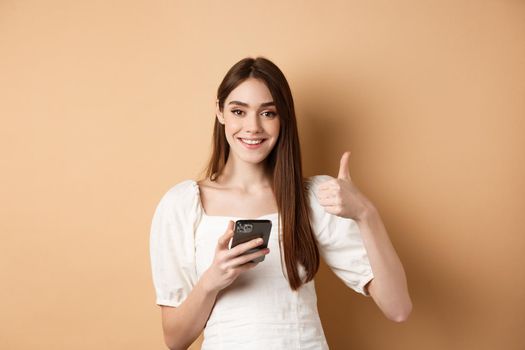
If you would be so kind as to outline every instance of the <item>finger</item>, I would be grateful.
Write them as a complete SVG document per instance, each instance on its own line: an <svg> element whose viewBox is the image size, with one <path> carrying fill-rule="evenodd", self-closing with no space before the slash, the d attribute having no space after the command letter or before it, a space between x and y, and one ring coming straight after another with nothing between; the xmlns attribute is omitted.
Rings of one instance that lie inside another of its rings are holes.
<svg viewBox="0 0 525 350"><path fill-rule="evenodd" d="M319 202L322 203L327 203L324 201L340 197L340 193L339 190L332 188L328 188L330 189L321 190L317 191L316 196Z"/></svg>
<svg viewBox="0 0 525 350"><path fill-rule="evenodd" d="M335 196L331 196L333 197L325 197L319 198L319 204L325 207L328 206L337 206L341 205L341 199Z"/></svg>
<svg viewBox="0 0 525 350"><path fill-rule="evenodd" d="M325 211L331 214L335 215L339 215L341 212L341 207L336 205L332 205L334 206L326 206L324 207Z"/></svg>
<svg viewBox="0 0 525 350"><path fill-rule="evenodd" d="M331 187L329 188L318 189L315 193L317 198L322 198L331 197L337 195L338 191L337 189Z"/></svg>
<svg viewBox="0 0 525 350"><path fill-rule="evenodd" d="M330 181L327 181L323 182L317 186L317 191L325 190L326 189L330 188Z"/></svg>
<svg viewBox="0 0 525 350"><path fill-rule="evenodd" d="M238 275L248 270L253 268L259 264L256 262L248 262L235 268L235 269Z"/></svg>
<svg viewBox="0 0 525 350"><path fill-rule="evenodd" d="M337 178L332 178L330 179L325 181L318 185L316 189L318 190L316 191L323 190L336 189L340 186Z"/></svg>
<svg viewBox="0 0 525 350"><path fill-rule="evenodd" d="M259 246L263 243L263 239L261 238L256 238L244 243L238 245L233 248L230 249L228 253L228 258L233 258L238 256L251 249L255 248Z"/></svg>
<svg viewBox="0 0 525 350"><path fill-rule="evenodd" d="M230 220L227 227L226 232L221 236L219 238L217 247L221 249L228 249L229 243L229 242L233 236L234 232L233 230L234 226L234 221Z"/></svg>
<svg viewBox="0 0 525 350"><path fill-rule="evenodd" d="M253 260L261 256L269 254L270 251L269 248L265 248L249 254L243 255L241 255L235 258L230 260L228 264L229 267L234 268L240 266Z"/></svg>
<svg viewBox="0 0 525 350"><path fill-rule="evenodd" d="M350 176L349 172L348 167L349 158L351 153L350 151L346 151L342 156L340 162L340 166L338 175L338 179L341 179L350 180Z"/></svg>

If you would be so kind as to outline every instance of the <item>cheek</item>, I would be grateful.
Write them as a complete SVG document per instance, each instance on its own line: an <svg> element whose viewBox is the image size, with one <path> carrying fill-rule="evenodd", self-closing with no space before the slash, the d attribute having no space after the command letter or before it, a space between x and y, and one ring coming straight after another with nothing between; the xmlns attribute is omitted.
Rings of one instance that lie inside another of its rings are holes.
<svg viewBox="0 0 525 350"><path fill-rule="evenodd" d="M276 136L278 136L280 131L280 123L278 119L276 122L272 123L271 128L271 132Z"/></svg>
<svg viewBox="0 0 525 350"><path fill-rule="evenodd" d="M225 125L231 129L237 129L242 126L242 119L237 117L234 117L229 115L225 117Z"/></svg>
<svg viewBox="0 0 525 350"><path fill-rule="evenodd" d="M225 124L225 131L226 135L230 135L238 131L240 126L238 122L233 120L227 120Z"/></svg>

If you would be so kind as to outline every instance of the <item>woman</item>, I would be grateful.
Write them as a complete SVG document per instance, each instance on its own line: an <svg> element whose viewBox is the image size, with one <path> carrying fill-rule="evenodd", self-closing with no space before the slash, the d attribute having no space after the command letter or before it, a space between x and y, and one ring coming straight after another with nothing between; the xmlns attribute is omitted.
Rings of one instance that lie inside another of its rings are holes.
<svg viewBox="0 0 525 350"><path fill-rule="evenodd" d="M218 89L212 153L204 178L198 181L186 180L172 187L162 198L156 209L152 222L150 248L153 276L158 305L162 307L162 320L165 342L170 349L186 349L204 329L203 349L328 349L318 314L313 278L318 270L320 254L340 279L357 292L370 296L389 319L400 322L407 318L412 308L402 265L390 241L377 211L372 204L353 184L348 172L349 151L343 154L337 179L324 175L303 179L299 144L293 99L288 83L279 68L267 59L260 57L242 59L229 70ZM255 239L230 249L234 220L242 218L268 219L273 223L268 248L245 255L243 253L262 243ZM249 262L263 254L266 258L260 263Z"/></svg>

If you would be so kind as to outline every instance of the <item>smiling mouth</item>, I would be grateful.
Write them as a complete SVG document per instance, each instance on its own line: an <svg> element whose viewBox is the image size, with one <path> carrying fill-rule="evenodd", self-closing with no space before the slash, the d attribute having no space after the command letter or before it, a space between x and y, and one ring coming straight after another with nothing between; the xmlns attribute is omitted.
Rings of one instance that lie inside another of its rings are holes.
<svg viewBox="0 0 525 350"><path fill-rule="evenodd" d="M253 139L239 138L240 141L248 145L256 145L260 144L266 140L267 139Z"/></svg>

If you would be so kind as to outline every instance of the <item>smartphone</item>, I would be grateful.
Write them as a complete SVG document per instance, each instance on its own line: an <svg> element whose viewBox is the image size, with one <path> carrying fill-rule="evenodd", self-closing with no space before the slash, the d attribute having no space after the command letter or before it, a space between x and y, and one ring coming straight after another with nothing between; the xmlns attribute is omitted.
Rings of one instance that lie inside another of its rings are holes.
<svg viewBox="0 0 525 350"><path fill-rule="evenodd" d="M265 248L267 248L272 225L271 220L237 220L235 223L235 227L234 234L232 242L231 247L232 248L239 244L249 241L256 238L263 238L263 243L255 248L246 251L243 255L249 254ZM261 262L265 259L265 255L263 255L251 261L252 262Z"/></svg>

